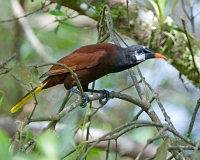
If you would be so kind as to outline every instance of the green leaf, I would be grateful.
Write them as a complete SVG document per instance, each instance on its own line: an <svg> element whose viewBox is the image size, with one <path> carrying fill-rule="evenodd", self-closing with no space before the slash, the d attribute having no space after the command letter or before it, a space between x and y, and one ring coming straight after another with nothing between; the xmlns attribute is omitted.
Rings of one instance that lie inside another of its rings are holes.
<svg viewBox="0 0 200 160"><path fill-rule="evenodd" d="M19 64L17 65L13 68L11 74L12 72L12 76L13 76L19 81L26 85L30 86L30 84L31 84L36 87L36 86L40 86L41 84L42 83L38 80L37 76L38 78L38 72L36 68L32 67L28 67L23 64Z"/></svg>
<svg viewBox="0 0 200 160"><path fill-rule="evenodd" d="M86 129L90 124L90 122L88 122L82 125L78 125L78 128L82 130Z"/></svg>
<svg viewBox="0 0 200 160"><path fill-rule="evenodd" d="M10 159L9 150L9 138L7 134L2 130L0 128L0 159L3 160L9 160Z"/></svg>
<svg viewBox="0 0 200 160"><path fill-rule="evenodd" d="M32 130L31 132L30 128L26 128L26 137L25 135L26 138L24 142L24 146L27 142L28 144L28 142L32 136Z"/></svg>
<svg viewBox="0 0 200 160"><path fill-rule="evenodd" d="M163 20L165 20L165 14L166 8L168 1L169 0L155 0L158 2L156 2L159 8L160 8L160 12L162 16Z"/></svg>
<svg viewBox="0 0 200 160"><path fill-rule="evenodd" d="M166 18L165 11L166 13L166 8L168 1L169 0L148 0L152 5L153 6L158 18L159 22L161 26L161 29L164 25L164 22Z"/></svg>
<svg viewBox="0 0 200 160"><path fill-rule="evenodd" d="M148 0L152 5L157 15L158 18L160 15L159 9L157 4L156 4L154 0Z"/></svg>
<svg viewBox="0 0 200 160"><path fill-rule="evenodd" d="M92 122L88 122L84 125L84 129L88 128L88 127L91 123Z"/></svg>
<svg viewBox="0 0 200 160"><path fill-rule="evenodd" d="M172 5L170 11L168 15L171 15L174 9L174 8L179 0L175 0Z"/></svg>
<svg viewBox="0 0 200 160"><path fill-rule="evenodd" d="M39 135L38 136L36 139L39 149L43 157L50 160L59 160L59 156L58 155L59 151L58 140L56 134L53 134L55 133L48 131L50 132L46 132Z"/></svg>
<svg viewBox="0 0 200 160"><path fill-rule="evenodd" d="M59 27L60 27L64 29L69 30L69 25L66 25L68 24L61 22L63 23L59 23Z"/></svg>
<svg viewBox="0 0 200 160"><path fill-rule="evenodd" d="M167 158L167 143L165 142L163 142L158 148L157 150L155 159L158 160L166 160Z"/></svg>
<svg viewBox="0 0 200 160"><path fill-rule="evenodd" d="M58 33L59 25L57 25L54 31L54 34L57 34Z"/></svg>
<svg viewBox="0 0 200 160"><path fill-rule="evenodd" d="M1 107L3 104L5 100L5 93L4 92L0 90L0 110L1 108Z"/></svg>
<svg viewBox="0 0 200 160"><path fill-rule="evenodd" d="M65 16L65 13L64 13L58 9L57 9L47 12L52 15L59 16Z"/></svg>

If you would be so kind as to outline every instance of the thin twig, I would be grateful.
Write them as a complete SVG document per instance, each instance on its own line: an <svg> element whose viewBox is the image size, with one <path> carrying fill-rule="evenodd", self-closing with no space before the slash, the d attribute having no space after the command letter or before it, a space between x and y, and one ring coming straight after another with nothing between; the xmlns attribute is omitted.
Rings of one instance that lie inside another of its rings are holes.
<svg viewBox="0 0 200 160"><path fill-rule="evenodd" d="M115 147L116 146L115 159L116 160L117 160L117 156L118 148L117 137L115 140L115 145L116 143Z"/></svg>
<svg viewBox="0 0 200 160"><path fill-rule="evenodd" d="M136 66L138 73L141 79L144 90L147 102L149 100L149 96L147 88L145 81L145 78L143 77L141 72L138 66Z"/></svg>
<svg viewBox="0 0 200 160"><path fill-rule="evenodd" d="M108 133L99 138L94 140L90 140L83 143L92 143L92 144L88 149L86 153L85 152L81 159L82 160L83 160L88 153L89 153L91 149L95 147L99 142L104 141L111 140L115 139L114 140L119 137L123 134L133 129L143 127L154 127L152 126L159 128L165 128L161 131L164 135L164 130L167 130L180 137L181 139L194 146L196 146L196 143L191 141L191 140L186 137L182 135L178 132L172 128L167 124L159 124L154 122L148 121L131 121L131 122L124 124L123 125ZM158 136L157 138L162 138ZM175 154L178 155L178 154L179 153ZM165 138L165 135L164 136Z"/></svg>
<svg viewBox="0 0 200 160"><path fill-rule="evenodd" d="M38 105L38 102L36 96L34 92L34 88L32 84L30 83L32 90L31 94L32 94L35 101L35 104L33 109L29 117L29 120L31 118L35 110L37 105Z"/></svg>
<svg viewBox="0 0 200 160"><path fill-rule="evenodd" d="M197 102L196 106L193 113L192 118L190 122L187 134L188 139L189 138L191 134L193 128L197 113L199 109L200 105L200 99L198 99Z"/></svg>
<svg viewBox="0 0 200 160"><path fill-rule="evenodd" d="M42 2L42 6L34 11L24 15L17 17L12 19L2 20L0 22L1 23L9 22L19 20L21 18L27 17L45 8L46 7L47 7L53 3L51 2L46 5L43 3Z"/></svg>
<svg viewBox="0 0 200 160"><path fill-rule="evenodd" d="M144 110L154 122L161 123L159 118L158 116L153 109L152 109L150 104L149 103L149 108L145 110ZM139 85L136 77L133 71L132 72L132 78L134 83L136 87L136 89L142 100L143 101L145 101L144 96L144 92L143 94L142 90ZM165 115L165 117L170 125L174 128L173 124L171 123L170 118L165 111L164 106L163 108L162 104L158 98L156 99L158 104L161 108L161 109ZM143 81L149 88L152 92L153 94L154 92L150 85L143 79ZM174 142L169 139L166 140L167 139L162 139L165 140L169 143L172 144L174 144L172 143ZM178 154L178 152L176 151L172 153L174 156ZM166 138L169 135L165 132L163 133ZM161 128L157 128L159 132L160 129ZM145 103L148 104L148 102ZM178 140L177 138L176 140Z"/></svg>
<svg viewBox="0 0 200 160"><path fill-rule="evenodd" d="M109 147L110 149L110 140L108 140L108 142L107 146L105 150L106 151L106 155L105 160L108 160L110 151Z"/></svg>
<svg viewBox="0 0 200 160"><path fill-rule="evenodd" d="M138 120L139 117L143 112L142 108L133 118L132 121L134 121Z"/></svg>
<svg viewBox="0 0 200 160"><path fill-rule="evenodd" d="M186 28L185 21L183 17L181 17L181 19L183 26L185 34L187 38L189 51L190 51L192 58L193 65L195 70L197 74L197 77L199 77L200 77L200 73L197 66L196 65L193 51L189 36ZM198 78L198 83L200 80L199 78Z"/></svg>
<svg viewBox="0 0 200 160"><path fill-rule="evenodd" d="M108 5L105 5L103 9L103 12L105 12L106 18L106 22L108 29L110 35L115 44L120 45L120 44L115 33L113 22L111 13L110 8Z"/></svg>
<svg viewBox="0 0 200 160"><path fill-rule="evenodd" d="M5 68L5 65L9 62L16 57L17 53L14 53L13 55L6 60L2 62L0 62L0 68Z"/></svg>
<svg viewBox="0 0 200 160"><path fill-rule="evenodd" d="M130 25L129 20L130 22L129 13L129 2L130 1L126 0L126 10L127 14L126 12L127 16L127 20L128 28L130 28Z"/></svg>
<svg viewBox="0 0 200 160"><path fill-rule="evenodd" d="M156 134L153 138L148 139L146 144L145 147L143 147L142 151L139 153L135 160L139 160L147 147L150 146L148 145L154 142L154 141L159 139L164 137L162 136L164 135L162 135L164 131L165 133L166 129L167 131L168 125L165 126L158 132Z"/></svg>
<svg viewBox="0 0 200 160"><path fill-rule="evenodd" d="M183 10L191 24L192 28L192 31L194 34L195 30L194 20L195 16L193 14L193 5L192 4L186 4L185 5L184 0L181 0L182 4L182 6ZM188 5L190 6L190 16L189 13L187 11L185 6L189 6ZM187 3L187 1L185 2Z"/></svg>
<svg viewBox="0 0 200 160"><path fill-rule="evenodd" d="M134 84L135 84L135 87L138 93L138 95L139 95L141 100L144 100L144 94L140 87L135 74L132 68L127 71L129 71L129 75L130 74Z"/></svg>
<svg viewBox="0 0 200 160"><path fill-rule="evenodd" d="M179 72L179 78L181 81L185 89L189 92L189 90L185 83L184 78L183 80L182 74L183 73Z"/></svg>
<svg viewBox="0 0 200 160"><path fill-rule="evenodd" d="M84 97L84 94L82 86L76 74L77 73L74 73L72 69L66 65L61 63L44 63L46 64L37 65L33 66L36 67L36 68L45 66L50 65L56 65L64 68L69 71L72 76L75 80L78 87L80 91L81 97Z"/></svg>

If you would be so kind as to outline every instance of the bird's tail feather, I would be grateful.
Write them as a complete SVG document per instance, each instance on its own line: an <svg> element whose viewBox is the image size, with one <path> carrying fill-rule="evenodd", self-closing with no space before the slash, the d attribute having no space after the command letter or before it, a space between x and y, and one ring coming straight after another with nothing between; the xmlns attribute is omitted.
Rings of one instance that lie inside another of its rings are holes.
<svg viewBox="0 0 200 160"><path fill-rule="evenodd" d="M20 100L18 101L20 102L18 102L14 105L10 111L12 113L16 112L17 111L21 108L23 107L23 105L27 103L33 96L33 95L38 93L42 91L43 87L47 84L48 80L47 82L43 83L43 85L35 88L28 93Z"/></svg>

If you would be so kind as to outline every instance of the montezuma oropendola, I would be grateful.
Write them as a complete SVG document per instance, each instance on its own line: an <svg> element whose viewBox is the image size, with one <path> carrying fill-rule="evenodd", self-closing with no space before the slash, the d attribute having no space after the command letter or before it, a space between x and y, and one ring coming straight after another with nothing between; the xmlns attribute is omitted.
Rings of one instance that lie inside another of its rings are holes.
<svg viewBox="0 0 200 160"><path fill-rule="evenodd" d="M83 88L84 92L88 91L88 84L93 81L98 79L107 74L112 73L119 72L130 68L137 65L142 62L148 59L155 58L166 58L166 57L144 46L140 45L135 45L125 48L123 48L117 45L108 43L98 43L100 44L95 44L84 46L76 50L75 51L59 60L58 63L64 64L72 69L77 75ZM55 65L50 68L50 70L42 75L41 78L48 77L43 81L43 85L35 88L27 94L11 109L11 113L15 112L23 106L26 102L32 98L33 92L36 94L45 89L52 87L59 84L64 84L64 87L68 90L74 91L77 93L73 88L73 86L77 86L76 81L72 77L68 70L59 66Z"/></svg>

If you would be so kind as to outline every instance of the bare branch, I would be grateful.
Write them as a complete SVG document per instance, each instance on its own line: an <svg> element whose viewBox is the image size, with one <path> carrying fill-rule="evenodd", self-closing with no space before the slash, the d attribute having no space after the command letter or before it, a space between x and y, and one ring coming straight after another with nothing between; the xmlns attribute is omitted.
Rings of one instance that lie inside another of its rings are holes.
<svg viewBox="0 0 200 160"><path fill-rule="evenodd" d="M190 37L188 35L188 31L186 29L185 21L183 17L181 17L182 22L184 29L185 34L187 38L188 43L188 47L192 56L192 60L194 68L197 74L197 77L200 77L200 73L196 64L195 61L194 55L192 47L190 40ZM200 78L199 81L200 83Z"/></svg>
<svg viewBox="0 0 200 160"><path fill-rule="evenodd" d="M27 17L43 9L53 3L51 1L50 3L46 5L45 4L41 4L43 5L38 9L25 15L19 17L13 18L15 19L1 20L0 23L2 23L9 22L18 20L19 19L25 17Z"/></svg>
<svg viewBox="0 0 200 160"><path fill-rule="evenodd" d="M192 118L190 122L189 129L188 127L187 137L190 137L194 124L196 117L198 111L200 106L200 99L196 101L198 102L197 103L193 113Z"/></svg>
<svg viewBox="0 0 200 160"><path fill-rule="evenodd" d="M16 57L17 53L14 53L11 57L6 60L2 62L0 62L0 68L5 68L5 65L9 62Z"/></svg>

